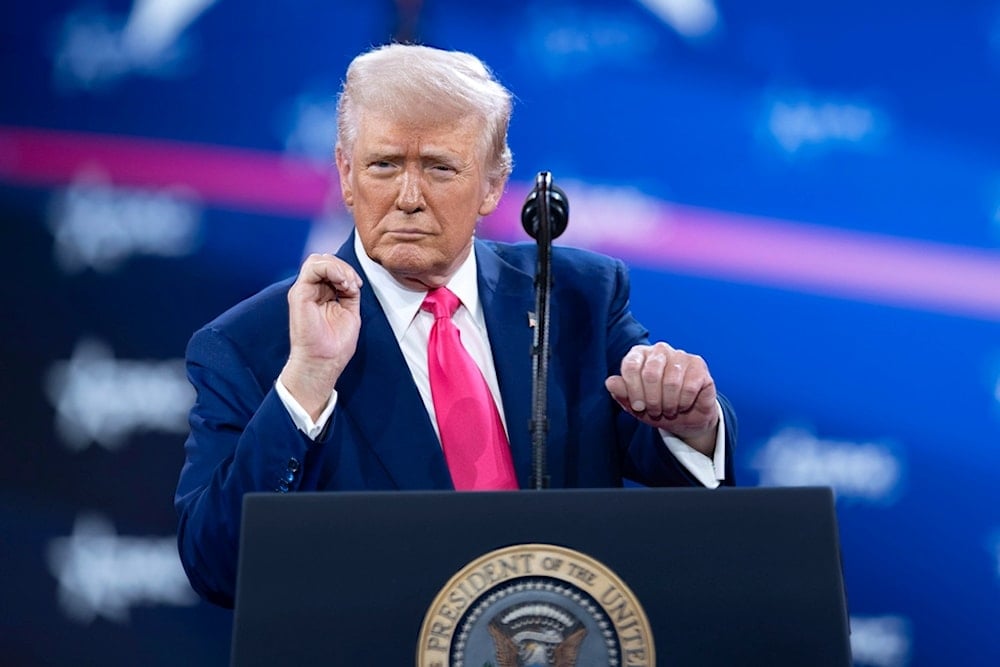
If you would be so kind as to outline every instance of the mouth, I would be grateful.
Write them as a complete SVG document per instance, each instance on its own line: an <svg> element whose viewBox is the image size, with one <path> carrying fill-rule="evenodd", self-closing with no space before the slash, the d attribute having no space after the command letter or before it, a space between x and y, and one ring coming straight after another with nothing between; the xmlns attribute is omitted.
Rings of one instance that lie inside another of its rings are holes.
<svg viewBox="0 0 1000 667"><path fill-rule="evenodd" d="M425 230L414 228L403 228L387 231L386 235L392 236L405 239L416 239L431 236L431 233Z"/></svg>

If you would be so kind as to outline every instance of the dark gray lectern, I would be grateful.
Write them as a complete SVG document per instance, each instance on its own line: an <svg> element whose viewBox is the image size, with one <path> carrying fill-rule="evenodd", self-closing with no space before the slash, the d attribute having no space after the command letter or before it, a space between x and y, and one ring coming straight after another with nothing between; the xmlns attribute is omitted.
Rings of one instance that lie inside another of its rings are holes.
<svg viewBox="0 0 1000 667"><path fill-rule="evenodd" d="M245 497L232 654L233 666L403 666L415 664L423 619L453 575L484 554L511 545L539 543L561 546L588 555L614 572L632 590L649 620L657 664L670 667L765 666L848 667L851 663L846 608L833 497L829 488L694 490L690 489L558 490L487 493L446 492L254 494Z"/></svg>

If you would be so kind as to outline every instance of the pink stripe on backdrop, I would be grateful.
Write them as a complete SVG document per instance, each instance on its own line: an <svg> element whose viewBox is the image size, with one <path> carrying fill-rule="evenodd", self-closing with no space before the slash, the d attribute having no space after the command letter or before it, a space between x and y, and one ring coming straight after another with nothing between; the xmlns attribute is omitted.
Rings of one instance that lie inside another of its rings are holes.
<svg viewBox="0 0 1000 667"><path fill-rule="evenodd" d="M616 220L612 210L603 220L588 215L601 195L585 195L581 223L585 234L574 236L574 193L568 188L572 218L566 240L658 269L989 320L1000 321L1000 252L960 247L772 220L647 200L639 210L643 220ZM143 187L186 186L210 205L309 218L340 201L332 172L304 160L263 152L138 138L0 127L0 179L19 185L64 186L88 168L98 168L116 185ZM520 226L520 208L528 188L512 183L498 211L483 222L483 231L491 238L527 239Z"/></svg>
<svg viewBox="0 0 1000 667"><path fill-rule="evenodd" d="M648 200L638 207L642 219L616 219L614 210L600 212L597 220L589 213L600 205L601 190L589 194L585 185L579 193L566 186L570 207L570 224L564 241L569 245L581 245L649 267L674 272L924 310L1000 322L1000 252L788 222ZM486 221L491 238L527 239L520 222L520 205L529 190L512 186L498 212ZM582 199L587 209L574 213L573 201Z"/></svg>
<svg viewBox="0 0 1000 667"><path fill-rule="evenodd" d="M959 247L907 239L758 219L686 207L674 207L662 224L667 225L666 243L659 247L637 245L629 254L657 264L707 275L851 298L1000 321L1000 252Z"/></svg>
<svg viewBox="0 0 1000 667"><path fill-rule="evenodd" d="M27 185L55 186L68 183L89 169L96 169L107 176L115 186L162 187L185 186L195 191L204 201L216 205L293 216L312 216L322 211L329 195L339 201L339 188L331 188L333 164L329 169L318 168L306 160L289 158L273 153L132 137L64 132L21 128L0 127L0 179Z"/></svg>

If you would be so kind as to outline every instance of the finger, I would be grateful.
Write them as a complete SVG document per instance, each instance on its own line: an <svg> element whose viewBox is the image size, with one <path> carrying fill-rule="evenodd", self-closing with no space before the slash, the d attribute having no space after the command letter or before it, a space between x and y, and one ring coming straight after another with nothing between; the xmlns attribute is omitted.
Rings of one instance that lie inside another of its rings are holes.
<svg viewBox="0 0 1000 667"><path fill-rule="evenodd" d="M357 281L336 287L336 296L338 305L355 315L360 316L361 283L359 277Z"/></svg>
<svg viewBox="0 0 1000 667"><path fill-rule="evenodd" d="M611 395L619 404L624 410L629 411L630 407L628 397L628 389L622 376L618 375L614 375L608 377L605 381L606 388Z"/></svg>
<svg viewBox="0 0 1000 667"><path fill-rule="evenodd" d="M653 346L645 358L645 362L640 373L646 414L653 419L659 418L663 412L664 384L664 373L669 372L668 365L668 355L662 347Z"/></svg>
<svg viewBox="0 0 1000 667"><path fill-rule="evenodd" d="M706 401L713 404L715 399L714 388L714 383L703 359L697 355L688 355L688 363L678 396L677 407L677 414L690 412L697 407L698 403ZM703 393L709 396L705 399L701 398Z"/></svg>
<svg viewBox="0 0 1000 667"><path fill-rule="evenodd" d="M682 394L686 372L685 360L683 356L672 355L662 375L662 388L661 411L664 416L669 419L675 418L680 411L680 398Z"/></svg>
<svg viewBox="0 0 1000 667"><path fill-rule="evenodd" d="M359 297L362 280L350 265L331 255L312 254L303 264L295 283L289 291L289 304L323 304L342 299L350 300ZM353 308L353 304L347 303L346 306Z"/></svg>
<svg viewBox="0 0 1000 667"><path fill-rule="evenodd" d="M621 364L621 376L624 382L626 404L635 412L642 412L646 409L645 394L641 373L646 361L646 353L649 348L648 346L634 346L623 358Z"/></svg>
<svg viewBox="0 0 1000 667"><path fill-rule="evenodd" d="M713 380L709 374L704 380L688 413L701 415L707 417L716 414L718 410L717 395L715 384Z"/></svg>
<svg viewBox="0 0 1000 667"><path fill-rule="evenodd" d="M349 264L338 258L328 254L318 255L314 254L310 256L304 264L300 273L300 279L306 282L315 283L326 283L332 286L339 292L355 293L361 288L362 280L355 270Z"/></svg>

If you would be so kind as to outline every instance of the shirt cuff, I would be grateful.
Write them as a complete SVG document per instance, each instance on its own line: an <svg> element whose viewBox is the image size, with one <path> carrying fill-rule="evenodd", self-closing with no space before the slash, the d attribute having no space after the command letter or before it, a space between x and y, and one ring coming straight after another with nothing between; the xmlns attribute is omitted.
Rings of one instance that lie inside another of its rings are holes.
<svg viewBox="0 0 1000 667"><path fill-rule="evenodd" d="M326 406L314 423L312 419L308 413L292 395L279 379L275 383L275 390L297 428L313 440L323 431L336 405L337 393L334 389Z"/></svg>
<svg viewBox="0 0 1000 667"><path fill-rule="evenodd" d="M679 462L702 484L708 488L717 488L725 478L725 446L726 440L725 433L725 422L721 405L717 402L719 417L716 445L713 457L709 457L690 446L674 435L662 429L658 429L664 443Z"/></svg>

